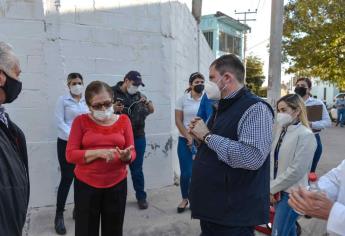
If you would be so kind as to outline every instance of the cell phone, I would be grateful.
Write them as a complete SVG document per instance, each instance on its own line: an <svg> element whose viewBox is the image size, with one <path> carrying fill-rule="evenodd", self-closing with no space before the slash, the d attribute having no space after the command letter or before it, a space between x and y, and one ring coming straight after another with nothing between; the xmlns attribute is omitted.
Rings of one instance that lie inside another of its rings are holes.
<svg viewBox="0 0 345 236"><path fill-rule="evenodd" d="M116 98L115 100L116 104L118 102L122 105L123 105L124 99L120 98Z"/></svg>

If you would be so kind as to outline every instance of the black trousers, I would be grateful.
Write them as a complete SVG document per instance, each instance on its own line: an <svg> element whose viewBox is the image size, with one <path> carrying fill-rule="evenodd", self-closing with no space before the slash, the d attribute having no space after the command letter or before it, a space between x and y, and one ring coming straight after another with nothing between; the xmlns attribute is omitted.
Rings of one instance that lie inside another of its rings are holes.
<svg viewBox="0 0 345 236"><path fill-rule="evenodd" d="M58 188L57 199L57 206L56 211L59 212L63 212L65 207L66 200L69 192L70 187L74 178L74 169L75 165L73 164L67 163L65 155L66 151L67 141L58 138L57 143L57 151L58 157L61 173L61 178L60 183Z"/></svg>
<svg viewBox="0 0 345 236"><path fill-rule="evenodd" d="M123 225L127 195L127 179L125 179L113 187L109 188L94 188L76 179L74 182L75 210L76 215L75 224L75 236L99 236L99 232L100 220L101 222L101 236L123 236Z"/></svg>
<svg viewBox="0 0 345 236"><path fill-rule="evenodd" d="M200 220L200 224L202 232L200 236L254 236L254 227L230 227L217 224L207 221Z"/></svg>

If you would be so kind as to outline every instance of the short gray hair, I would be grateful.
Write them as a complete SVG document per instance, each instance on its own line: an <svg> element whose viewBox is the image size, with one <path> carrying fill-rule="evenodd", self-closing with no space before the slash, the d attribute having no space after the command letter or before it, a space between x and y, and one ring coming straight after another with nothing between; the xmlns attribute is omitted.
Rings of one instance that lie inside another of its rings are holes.
<svg viewBox="0 0 345 236"><path fill-rule="evenodd" d="M10 74L11 71L16 65L19 66L19 61L15 54L14 53L12 48L9 44L0 41L0 70L3 70L5 73Z"/></svg>

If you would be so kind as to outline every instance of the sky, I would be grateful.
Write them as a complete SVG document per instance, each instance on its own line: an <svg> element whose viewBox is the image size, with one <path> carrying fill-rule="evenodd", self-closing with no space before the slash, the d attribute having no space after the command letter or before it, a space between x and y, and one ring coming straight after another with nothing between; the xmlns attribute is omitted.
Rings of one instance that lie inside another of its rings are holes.
<svg viewBox="0 0 345 236"><path fill-rule="evenodd" d="M247 18L253 18L257 21L248 21L247 24L251 27L251 31L248 35L247 44L247 55L253 55L257 56L263 60L264 64L264 70L266 78L266 81L264 85L267 83L268 72L269 56L268 48L270 33L271 0L240 0L242 1L234 0L203 0L202 11L202 15L215 14L218 10L236 19L243 19L245 15L235 15L235 9L237 12L252 11L257 10L257 14L253 14L247 15ZM291 76L282 73L282 80L287 81ZM185 0L188 7L191 8L192 0Z"/></svg>

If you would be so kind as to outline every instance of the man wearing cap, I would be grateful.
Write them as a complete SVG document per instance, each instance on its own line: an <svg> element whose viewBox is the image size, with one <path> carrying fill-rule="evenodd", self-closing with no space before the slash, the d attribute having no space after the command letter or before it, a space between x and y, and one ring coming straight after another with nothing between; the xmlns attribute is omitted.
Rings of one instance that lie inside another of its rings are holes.
<svg viewBox="0 0 345 236"><path fill-rule="evenodd" d="M130 71L125 75L124 80L117 83L116 86L112 87L114 94L114 100L115 102L114 109L116 113L123 113L128 115L131 121L134 136L136 155L136 160L130 165L130 169L132 178L133 186L135 190L139 209L147 209L148 205L146 198L146 193L144 190L144 177L142 168L143 166L143 162L146 145L145 130L145 120L148 115L155 111L151 100L147 100L146 96L139 92L139 85L144 86L140 73L136 71Z"/></svg>

